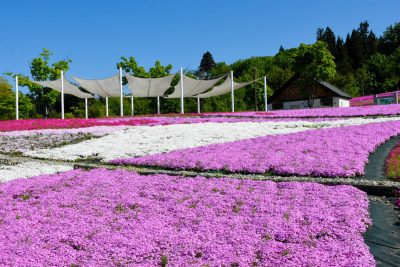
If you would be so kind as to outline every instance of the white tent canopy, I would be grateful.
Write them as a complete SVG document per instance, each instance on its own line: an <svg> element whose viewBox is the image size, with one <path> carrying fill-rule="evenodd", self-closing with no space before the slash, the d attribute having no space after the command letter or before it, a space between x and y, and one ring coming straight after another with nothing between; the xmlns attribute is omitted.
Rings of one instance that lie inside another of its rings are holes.
<svg viewBox="0 0 400 267"><path fill-rule="evenodd" d="M219 81L223 78L223 76L221 77L209 80L199 80L190 78L185 75L183 75L183 97L191 97L202 93L211 88ZM167 96L167 98L180 98L181 96L181 92L179 88L181 88L181 81L179 81L179 82L175 87L175 89L173 93Z"/></svg>
<svg viewBox="0 0 400 267"><path fill-rule="evenodd" d="M209 91L201 94L195 95L196 98L206 98L223 95L227 93L231 92L231 78L228 76L223 83L219 85L214 87ZM233 89L236 90L244 87L256 81L254 80L252 81L239 83L233 82Z"/></svg>
<svg viewBox="0 0 400 267"><path fill-rule="evenodd" d="M64 78L63 77L64 89L64 94L67 94L75 96L79 98L93 98L94 96L90 94L84 92L79 89L78 86L74 85ZM52 81L32 81L35 83L41 85L41 86L50 88L60 92L62 92L61 79L60 77L60 79Z"/></svg>
<svg viewBox="0 0 400 267"><path fill-rule="evenodd" d="M99 96L104 97L120 97L120 89L121 91L120 83L120 79L119 74L117 74L109 78L103 79L95 79L91 80L74 77L71 77L80 84L83 88L92 93Z"/></svg>
<svg viewBox="0 0 400 267"><path fill-rule="evenodd" d="M163 96L166 91L171 87L171 83L175 75L169 75L165 77L157 78L141 78L133 76L129 74L124 75L128 81L128 86L132 93L133 97L158 97Z"/></svg>

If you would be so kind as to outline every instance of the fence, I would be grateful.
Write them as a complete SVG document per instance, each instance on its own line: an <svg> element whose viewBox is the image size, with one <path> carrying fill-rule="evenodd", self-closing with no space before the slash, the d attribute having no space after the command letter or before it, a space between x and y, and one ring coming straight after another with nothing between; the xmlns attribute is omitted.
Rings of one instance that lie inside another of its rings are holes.
<svg viewBox="0 0 400 267"><path fill-rule="evenodd" d="M372 95L364 96L353 98L350 101L350 106L360 106L377 105L394 104L398 104L400 101L400 91L395 91L393 92L389 92Z"/></svg>

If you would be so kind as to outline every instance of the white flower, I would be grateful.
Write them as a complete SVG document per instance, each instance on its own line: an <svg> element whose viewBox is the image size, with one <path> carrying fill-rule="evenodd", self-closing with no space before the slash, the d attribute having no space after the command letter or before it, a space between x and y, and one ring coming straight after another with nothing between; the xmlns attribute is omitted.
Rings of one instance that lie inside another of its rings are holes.
<svg viewBox="0 0 400 267"><path fill-rule="evenodd" d="M26 162L15 165L0 165L0 182L4 182L12 180L19 178L27 178L44 174L50 174L70 170L74 168L69 165L54 164L32 161Z"/></svg>

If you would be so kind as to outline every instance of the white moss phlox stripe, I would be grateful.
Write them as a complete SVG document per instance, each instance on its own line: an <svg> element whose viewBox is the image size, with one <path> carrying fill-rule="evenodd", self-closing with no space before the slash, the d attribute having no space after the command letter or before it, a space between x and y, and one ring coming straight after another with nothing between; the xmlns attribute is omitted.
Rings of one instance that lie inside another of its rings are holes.
<svg viewBox="0 0 400 267"><path fill-rule="evenodd" d="M367 119L360 118L347 120L333 121L311 122L300 121L288 122L253 122L189 124L158 126L149 127L145 126L137 127L131 127L122 131L115 132L103 137L53 149L45 149L26 152L25 155L33 157L66 160L73 160L96 157L104 161L120 158L134 157L159 153L217 143L221 143L274 134L281 134L298 132L307 130L318 127L333 127L384 121L393 120L393 118Z"/></svg>
<svg viewBox="0 0 400 267"><path fill-rule="evenodd" d="M15 165L5 165L0 166L0 182L4 182L12 180L19 178L28 178L44 174L50 174L65 171L72 170L73 168L71 165L53 164L31 161L29 162L25 162Z"/></svg>

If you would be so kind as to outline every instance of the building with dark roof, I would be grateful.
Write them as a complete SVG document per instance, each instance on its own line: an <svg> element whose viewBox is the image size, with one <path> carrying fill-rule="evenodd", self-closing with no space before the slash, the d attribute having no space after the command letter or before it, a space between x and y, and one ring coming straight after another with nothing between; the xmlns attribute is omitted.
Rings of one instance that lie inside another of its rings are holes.
<svg viewBox="0 0 400 267"><path fill-rule="evenodd" d="M287 109L298 109L316 107L349 107L351 96L350 96L338 88L327 82L323 81L315 81L315 84L307 91L301 89L298 79L300 75L295 75L290 79L269 98L268 110Z"/></svg>

